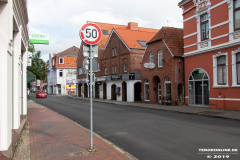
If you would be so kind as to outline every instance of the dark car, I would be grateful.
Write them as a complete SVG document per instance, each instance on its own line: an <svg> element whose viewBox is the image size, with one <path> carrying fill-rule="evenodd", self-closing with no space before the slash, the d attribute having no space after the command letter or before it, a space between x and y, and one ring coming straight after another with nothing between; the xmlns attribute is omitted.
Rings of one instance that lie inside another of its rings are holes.
<svg viewBox="0 0 240 160"><path fill-rule="evenodd" d="M47 98L47 93L43 90L38 90L36 93L36 98Z"/></svg>

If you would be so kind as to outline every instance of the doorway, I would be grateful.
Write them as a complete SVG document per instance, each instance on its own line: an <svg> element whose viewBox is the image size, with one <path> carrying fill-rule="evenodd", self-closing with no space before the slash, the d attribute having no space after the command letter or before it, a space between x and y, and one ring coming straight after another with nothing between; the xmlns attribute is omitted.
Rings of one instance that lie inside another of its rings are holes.
<svg viewBox="0 0 240 160"><path fill-rule="evenodd" d="M122 101L127 101L127 84L128 83L124 82L122 84Z"/></svg>
<svg viewBox="0 0 240 160"><path fill-rule="evenodd" d="M116 93L115 95L116 85L114 83L111 87L111 100L116 100Z"/></svg>
<svg viewBox="0 0 240 160"><path fill-rule="evenodd" d="M141 101L141 82L138 82L134 84L134 101Z"/></svg>
<svg viewBox="0 0 240 160"><path fill-rule="evenodd" d="M106 99L106 83L103 83L103 99Z"/></svg>

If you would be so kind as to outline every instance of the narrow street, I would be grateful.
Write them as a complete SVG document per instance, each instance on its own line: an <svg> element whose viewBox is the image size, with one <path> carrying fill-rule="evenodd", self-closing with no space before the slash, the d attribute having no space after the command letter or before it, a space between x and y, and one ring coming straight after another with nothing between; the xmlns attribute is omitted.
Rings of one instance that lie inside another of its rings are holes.
<svg viewBox="0 0 240 160"><path fill-rule="evenodd" d="M191 159L207 159L207 154L199 154L199 149L240 149L240 121L203 116L164 111L130 106L125 106L106 103L93 102L93 131L140 159L148 160L165 159L184 159L182 160ZM31 96L31 99L44 106L67 117L89 129L90 127L90 106L89 101L73 99L71 99L65 96L53 96L49 95L48 98L40 99ZM239 159L239 154L228 154L230 159Z"/></svg>

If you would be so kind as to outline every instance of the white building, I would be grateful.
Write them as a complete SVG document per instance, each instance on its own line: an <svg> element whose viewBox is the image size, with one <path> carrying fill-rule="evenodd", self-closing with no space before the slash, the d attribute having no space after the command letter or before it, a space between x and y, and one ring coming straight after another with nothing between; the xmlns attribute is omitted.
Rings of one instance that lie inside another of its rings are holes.
<svg viewBox="0 0 240 160"><path fill-rule="evenodd" d="M28 21L27 0L0 0L0 57L1 61L0 66L0 72L1 76L0 81L1 86L0 99L0 159L11 159L13 154L13 150L20 135L22 129L26 121L27 115L27 71L26 69L27 65L27 61L28 39L28 30L27 26L29 19Z"/></svg>
<svg viewBox="0 0 240 160"><path fill-rule="evenodd" d="M72 94L76 94L75 88L76 82L76 78L75 74L76 70L76 63L77 55L80 49L74 46L60 53L56 54L49 54L49 64L47 76L48 88L48 94L59 94L64 95L68 94L68 91L71 91Z"/></svg>

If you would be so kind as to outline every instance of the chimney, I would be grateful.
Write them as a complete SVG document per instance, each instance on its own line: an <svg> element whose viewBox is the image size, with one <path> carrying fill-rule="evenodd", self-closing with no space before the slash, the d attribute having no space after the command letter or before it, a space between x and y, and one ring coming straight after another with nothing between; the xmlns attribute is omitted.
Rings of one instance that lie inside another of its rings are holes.
<svg viewBox="0 0 240 160"><path fill-rule="evenodd" d="M129 22L128 25L128 29L133 30L138 30L138 23L133 22Z"/></svg>

